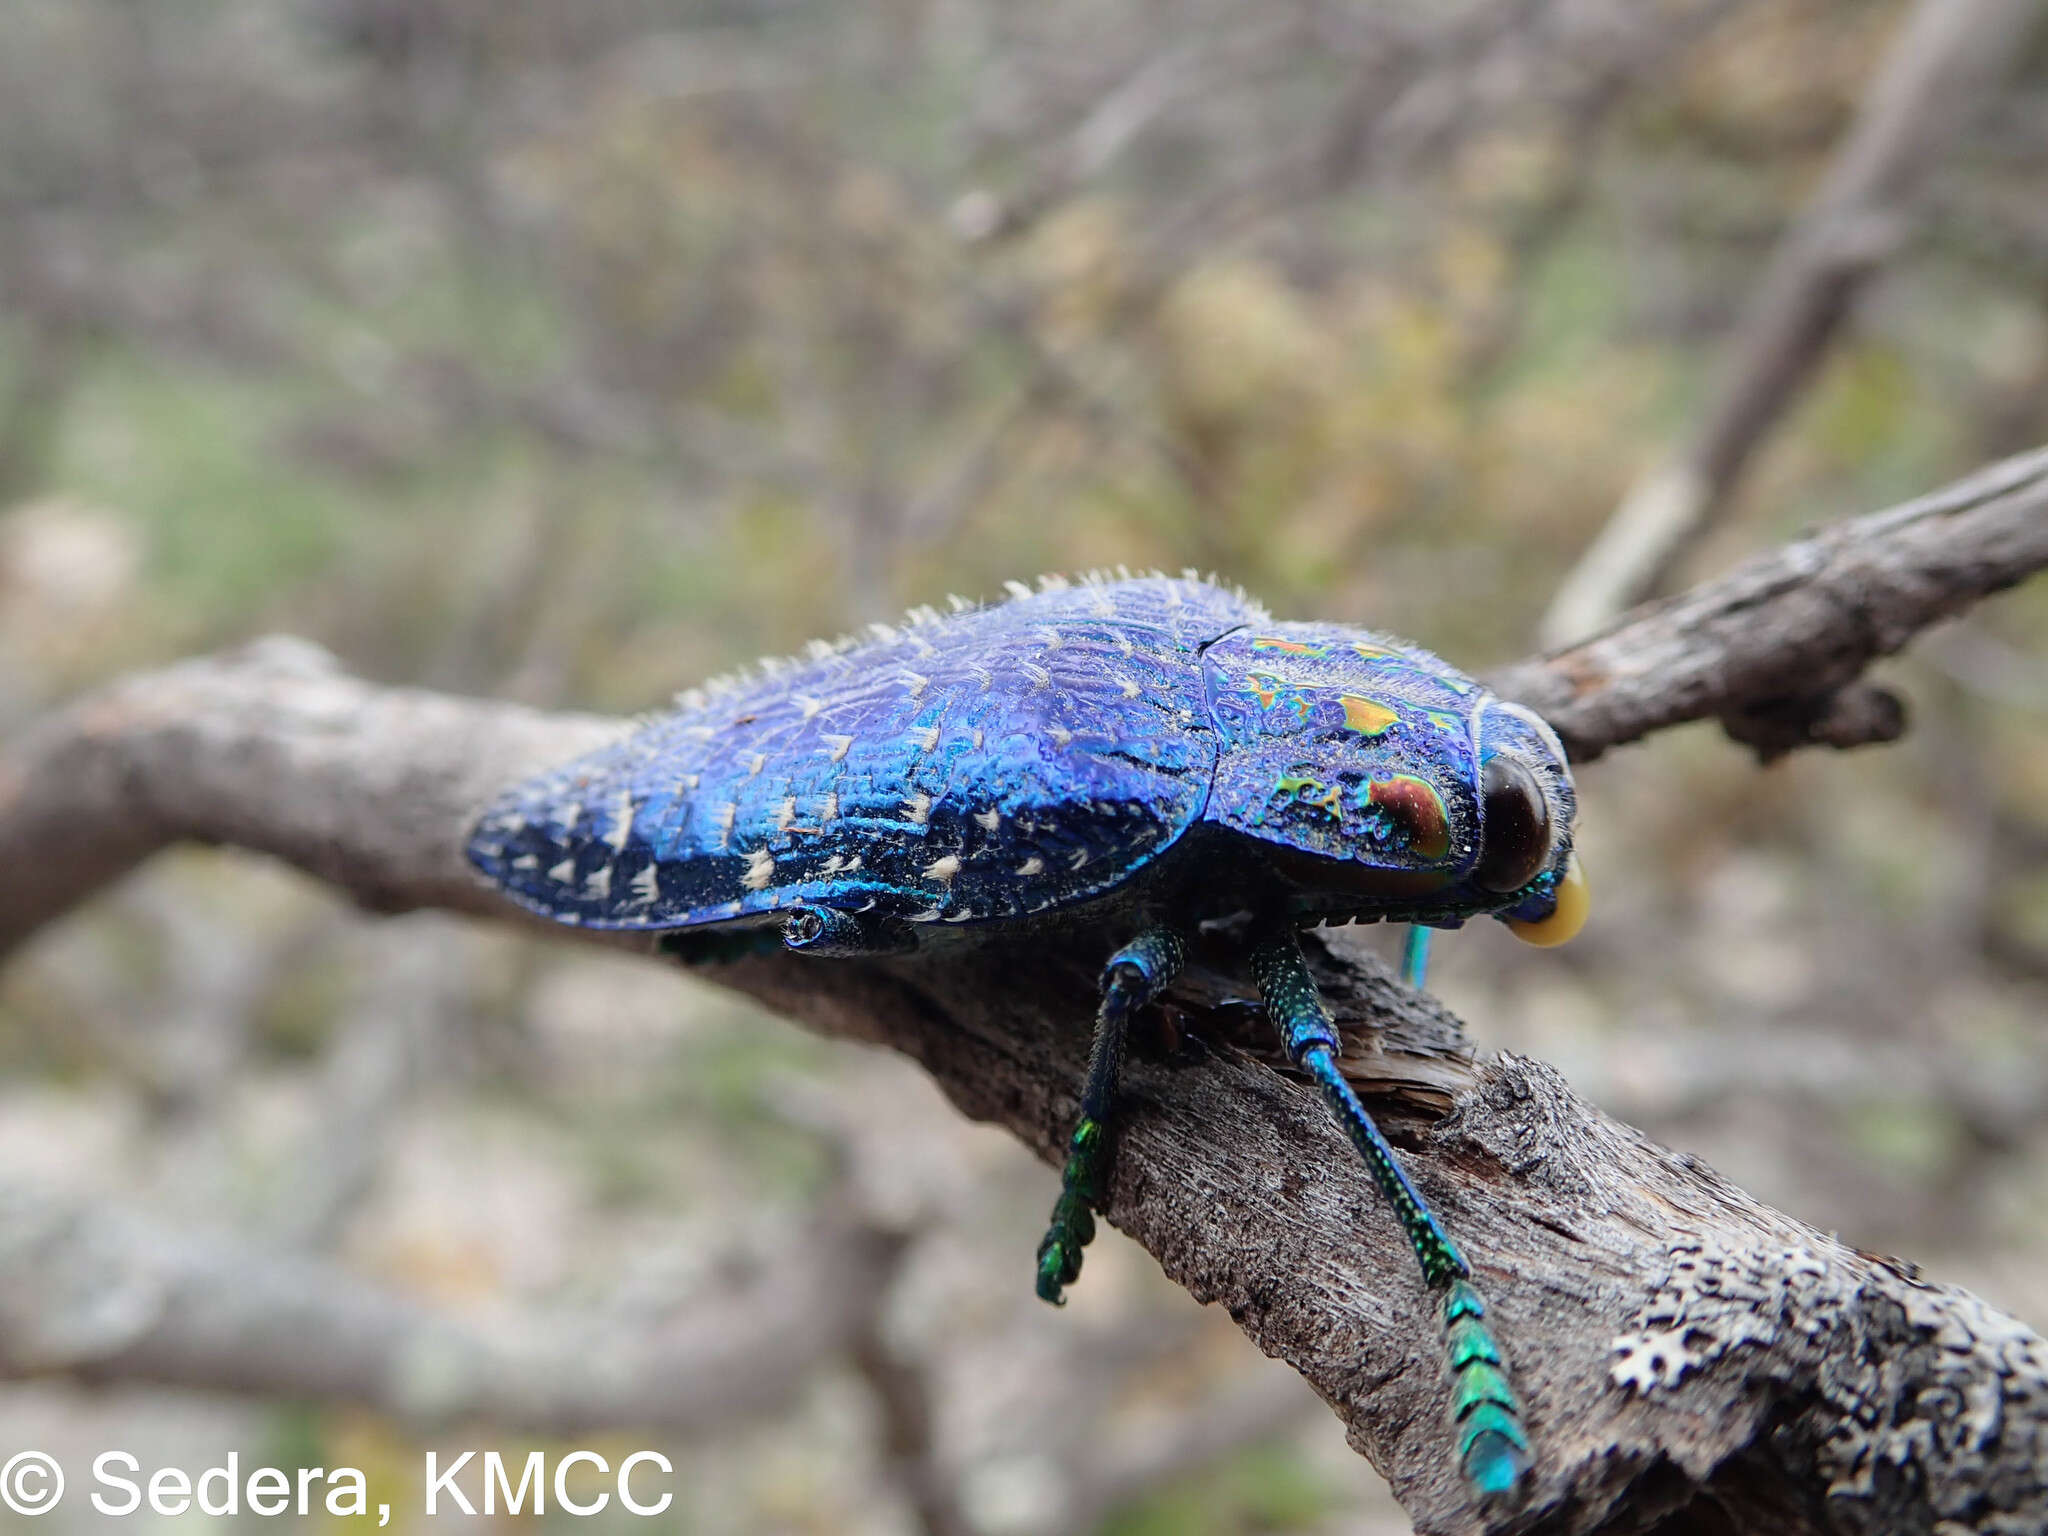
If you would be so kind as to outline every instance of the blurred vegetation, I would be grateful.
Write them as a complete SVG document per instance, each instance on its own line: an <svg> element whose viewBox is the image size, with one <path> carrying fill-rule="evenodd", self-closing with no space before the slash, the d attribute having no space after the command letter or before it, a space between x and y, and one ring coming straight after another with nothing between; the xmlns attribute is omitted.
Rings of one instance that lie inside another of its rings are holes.
<svg viewBox="0 0 2048 1536"><path fill-rule="evenodd" d="M1375 4L747 0L12 0L0 27L0 729L119 671L283 628L321 641L369 676L621 712L757 654L1037 571L1121 564L1217 570L1285 613L1374 623L1478 668L1524 651L1550 593L1633 479L1688 427L1768 254L1815 187L1903 12L1877 0ZM1591 1094L1788 1208L2048 1319L2048 590L2036 583L1933 638L1894 670L1918 722L1900 748L1757 769L1702 729L1618 755L1585 776L1588 856L1606 904L1580 946L1537 960L1488 935L1447 947L1440 987L1489 1040L1551 1055ZM686 1249L826 1187L816 1140L762 1109L789 1074L833 1092L866 1066L700 989L450 925L428 1044L391 1086L362 1200L322 1239L369 1272L456 1300L577 1293L676 1211ZM195 1216L262 1226L266 1163L377 994L379 933L283 875L182 855L44 944L0 982L0 1043L21 1128L60 1125L112 1191L137 1193L164 1143ZM2037 28L2003 89L1944 160L1915 231L1754 467L1735 518L1692 557L1692 576L1828 518L1901 499L2048 434L2048 34ZM901 1529L863 1475L859 1418L832 1389L788 1424L754 1431L678 1529ZM1298 1420L1279 1439L1111 1518L1115 1532L1355 1529L1374 1505L1354 1462L1304 1464ZM1045 1349L1038 1326L974 1298L1019 1265L1045 1191L1041 1170L973 1141L995 1198L922 1349L939 1381L977 1327ZM406 1208L405 1179L501 1155L530 1173L570 1255L519 1264ZM954 1448L983 1530L1032 1528L1028 1433L1055 1420L1041 1406ZM399 1456L388 1428L286 1408L273 1431L300 1458ZM1066 1323L1173 1304L1136 1257ZM793 1447L815 1441L823 1461L792 1482Z"/></svg>

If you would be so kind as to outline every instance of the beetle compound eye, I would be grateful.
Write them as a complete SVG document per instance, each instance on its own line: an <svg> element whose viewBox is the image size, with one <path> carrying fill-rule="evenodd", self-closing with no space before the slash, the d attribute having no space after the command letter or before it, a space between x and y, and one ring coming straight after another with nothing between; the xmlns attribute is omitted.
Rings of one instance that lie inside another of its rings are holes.
<svg viewBox="0 0 2048 1536"><path fill-rule="evenodd" d="M1516 759L1501 754L1487 761L1482 774L1482 851L1472 878L1483 889L1503 895L1521 889L1541 871L1550 849L1550 818L1546 800L1532 772Z"/></svg>

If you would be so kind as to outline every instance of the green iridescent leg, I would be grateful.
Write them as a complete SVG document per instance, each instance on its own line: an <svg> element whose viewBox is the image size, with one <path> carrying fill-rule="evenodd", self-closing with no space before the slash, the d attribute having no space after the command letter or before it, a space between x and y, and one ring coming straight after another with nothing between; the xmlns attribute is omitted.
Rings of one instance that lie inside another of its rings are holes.
<svg viewBox="0 0 2048 1536"><path fill-rule="evenodd" d="M1102 975L1102 992L1079 1120L1072 1136L1062 1178L1062 1189L1037 1255L1036 1294L1055 1305L1063 1303L1063 1289L1078 1277L1084 1248L1094 1234L1094 1213L1103 1198L1109 1161L1108 1125L1124 1057L1130 1017L1167 987L1184 964L1184 945L1177 934L1160 928L1141 935L1111 957Z"/></svg>
<svg viewBox="0 0 2048 1536"><path fill-rule="evenodd" d="M1460 1463L1468 1483L1482 1496L1510 1495L1519 1487L1531 1464L1527 1438L1501 1346L1485 1321L1486 1302L1470 1280L1471 1268L1430 1209L1336 1064L1339 1040L1293 931L1277 930L1266 935L1253 950L1251 967L1267 1010L1280 1033L1290 1060L1312 1080L1360 1153L1403 1228L1429 1287L1441 1294L1446 1366L1452 1385L1451 1415L1458 1433Z"/></svg>

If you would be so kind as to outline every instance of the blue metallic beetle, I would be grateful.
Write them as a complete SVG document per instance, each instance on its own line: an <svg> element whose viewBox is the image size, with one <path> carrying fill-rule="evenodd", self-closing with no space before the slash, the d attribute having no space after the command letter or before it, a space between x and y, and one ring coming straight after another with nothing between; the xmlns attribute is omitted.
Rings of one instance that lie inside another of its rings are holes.
<svg viewBox="0 0 2048 1536"><path fill-rule="evenodd" d="M907 620L681 696L678 708L608 747L511 790L478 821L467 850L476 867L523 905L562 923L609 929L708 931L824 957L908 951L931 933L1089 908L1125 942L1107 961L1089 1068L1059 1198L1038 1256L1038 1294L1055 1303L1078 1274L1105 1188L1109 1122L1130 1021L1182 968L1185 934L1206 920L1252 915L1251 973L1291 1060L1328 1101L1402 1223L1429 1286L1440 1295L1461 1468L1481 1496L1514 1493L1531 1464L1521 1412L1468 1267L1335 1064L1340 1045L1295 935L1316 924L1399 919L1429 929L1492 913L1533 943L1562 943L1584 921L1585 891L1572 855L1574 788L1559 741L1543 722L1416 647L1350 626L1275 622L1246 597L1186 576L1012 583L1010 602L913 610Z"/></svg>

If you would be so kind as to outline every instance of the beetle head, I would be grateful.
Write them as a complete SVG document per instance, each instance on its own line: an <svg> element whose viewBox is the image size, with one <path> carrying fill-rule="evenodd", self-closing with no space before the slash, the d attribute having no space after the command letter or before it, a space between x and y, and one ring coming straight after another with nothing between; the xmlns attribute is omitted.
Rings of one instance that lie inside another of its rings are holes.
<svg viewBox="0 0 2048 1536"><path fill-rule="evenodd" d="M1558 943L1576 933L1585 913L1584 888L1571 854L1576 795L1556 734L1533 713L1502 701L1428 652L1367 631L1332 625L1274 624L1226 634L1203 653L1209 710L1220 748L1206 819L1256 839L1294 914L1308 920L1395 918L1450 927L1477 913L1495 913L1532 943Z"/></svg>

